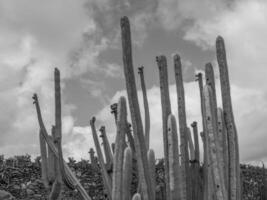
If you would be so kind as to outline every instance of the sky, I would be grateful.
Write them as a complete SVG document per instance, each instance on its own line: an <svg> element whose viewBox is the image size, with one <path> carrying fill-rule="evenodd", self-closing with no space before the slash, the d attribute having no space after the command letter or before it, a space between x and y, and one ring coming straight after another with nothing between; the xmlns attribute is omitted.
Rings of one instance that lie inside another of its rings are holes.
<svg viewBox="0 0 267 200"><path fill-rule="evenodd" d="M195 80L195 74L204 70L205 63L211 62L215 70L218 103L221 107L220 87L215 50L215 40L218 35L223 36L226 45L234 113L239 139L241 162L257 164L263 161L267 163L267 132L267 122L267 87L265 83L267 60L267 2L263 0L137 0L46 0L0 1L0 137L0 153L7 157L29 153L33 157L39 155L38 124L32 98L33 92L38 94L46 128L50 130L54 122L54 95L53 70L56 66L61 71L62 87L63 150L65 157L89 159L88 150L94 146L89 124L91 117L95 115L97 128L105 124L110 143L114 141L116 131L113 117L110 113L110 105L118 101L119 97L126 94L123 73L120 31L120 18L125 15L129 17L132 31L133 56L139 99L142 115L144 117L141 88L137 68L143 64L151 119L151 138L150 145L158 158L163 156L161 109L158 68L155 57L162 54L167 56L170 93L173 114L177 117L177 104L172 55L179 52L182 59L186 102L187 124L197 121L201 129L200 107L198 86Z"/></svg>

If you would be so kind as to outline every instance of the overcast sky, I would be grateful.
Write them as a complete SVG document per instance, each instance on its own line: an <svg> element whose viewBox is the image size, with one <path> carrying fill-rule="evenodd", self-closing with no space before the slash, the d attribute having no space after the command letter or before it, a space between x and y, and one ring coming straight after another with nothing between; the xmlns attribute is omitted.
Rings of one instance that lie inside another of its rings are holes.
<svg viewBox="0 0 267 200"><path fill-rule="evenodd" d="M215 69L216 79L218 75L214 43L217 35L222 35L226 43L234 111L239 137L241 162L248 163L267 161L267 86L266 82L267 70L267 2L263 0L129 0L18 0L0 1L0 135L0 153L9 156L28 153L34 157L39 154L38 127L36 115L31 96L36 92L39 96L42 111L47 130L51 129L54 119L53 67L58 67L61 71L62 80L63 120L63 147L65 157L72 156L78 159L83 158L88 159L88 149L94 146L89 124L91 116L97 116L97 126L105 125L109 139L113 142L115 135L114 120L109 108L110 104L117 102L120 95L125 95L125 83L123 75L120 33L120 18L125 15L129 17L132 29L133 53L135 72L140 65L144 65L144 70L148 93L151 121L151 146L155 151L157 157L162 157L163 153L160 98L158 69L155 60L156 55L165 54L168 59L170 93L172 105L172 112L177 116L176 94L174 82L172 54L178 52L182 58L185 84L187 119L188 124L195 120L201 125L198 85L194 80L194 74L204 69L205 62L213 62ZM217 79L218 101L220 102L219 83ZM138 87L140 91L140 82L136 73ZM140 104L142 100L139 90Z"/></svg>

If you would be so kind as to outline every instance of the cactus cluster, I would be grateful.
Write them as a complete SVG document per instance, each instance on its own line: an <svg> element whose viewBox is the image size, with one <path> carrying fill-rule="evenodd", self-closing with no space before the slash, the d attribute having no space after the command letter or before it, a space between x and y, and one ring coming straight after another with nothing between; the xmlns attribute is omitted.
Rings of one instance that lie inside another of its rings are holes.
<svg viewBox="0 0 267 200"><path fill-rule="evenodd" d="M181 58L177 53L173 57L174 73L177 92L178 116L177 120L171 107L169 91L167 57L162 55L156 57L159 73L162 114L162 128L163 138L165 183L162 196L169 200L241 200L241 192L239 158L238 140L232 107L227 61L223 38L219 35L216 41L217 60L219 65L222 100L222 108L217 107L217 99L213 66L208 62L205 67L205 85L203 81L203 75L200 73L196 75L200 93L201 111L203 131L199 133L198 129L197 122L193 122L189 128L187 121L185 102L185 96ZM121 22L121 30L123 67L127 93L127 97L120 97L118 103L111 105L111 111L114 115L117 132L115 143L110 144L104 125L99 129L103 144L103 153L100 144L95 125L96 118L92 117L90 121L91 130L97 155L97 160L92 149L90 149L91 162L96 167L100 166L103 182L108 199L113 200L155 200L160 198L156 194L155 153L150 147L150 119L143 67L138 68L143 96L145 116L143 122L140 110L132 58L130 22L127 17L122 17ZM62 145L60 76L59 70L55 68L55 125L52 129L52 135L48 134L43 122L37 95L33 96L40 128L40 145L42 161L42 178L46 187L50 189L49 199L59 199L61 188L63 183L71 189L79 191L84 200L91 199L63 159ZM137 167L138 183L132 191L132 176ZM203 148L203 161L200 160L200 150L199 134L202 138ZM128 121L127 115L128 111L131 118L131 125ZM127 108L127 99L129 106L129 112ZM180 126L177 130L177 121Z"/></svg>

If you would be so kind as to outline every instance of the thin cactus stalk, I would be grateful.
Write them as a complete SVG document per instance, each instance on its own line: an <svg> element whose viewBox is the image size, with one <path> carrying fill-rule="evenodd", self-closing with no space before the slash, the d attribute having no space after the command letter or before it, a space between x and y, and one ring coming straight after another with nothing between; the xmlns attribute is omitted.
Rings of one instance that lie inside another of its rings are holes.
<svg viewBox="0 0 267 200"><path fill-rule="evenodd" d="M48 133L44 125L41 112L37 94L34 94L33 96L33 100L34 100L33 104L35 104L37 115L38 122L41 130L41 132L46 142L53 152L57 159L59 158L58 151L56 145L52 142L54 141L49 140ZM77 189L83 198L85 200L91 200L90 196L87 193L78 180L72 172L64 160L64 165L67 173L69 177L73 180L73 184L75 184ZM58 172L57 174L59 174Z"/></svg>
<svg viewBox="0 0 267 200"><path fill-rule="evenodd" d="M132 151L130 147L127 147L124 151L124 157L122 174L123 172L122 194L122 199L125 200L131 200L131 192L132 174Z"/></svg>
<svg viewBox="0 0 267 200"><path fill-rule="evenodd" d="M115 153L115 143L112 143L111 146L113 154Z"/></svg>
<svg viewBox="0 0 267 200"><path fill-rule="evenodd" d="M95 161L97 161L95 156L95 152L94 152L93 148L90 148L89 152L90 158L91 163L94 169L95 168L96 170L97 166L97 162Z"/></svg>
<svg viewBox="0 0 267 200"><path fill-rule="evenodd" d="M215 108L217 108L216 91L215 80L214 71L213 67L211 63L207 63L205 66L205 72L206 84L209 85L210 85L214 95L213 96L214 100Z"/></svg>
<svg viewBox="0 0 267 200"><path fill-rule="evenodd" d="M101 134L100 137L101 137L103 142L104 150L107 166L112 166L113 162L113 157L112 152L109 141L106 134L105 126L101 126L100 130Z"/></svg>
<svg viewBox="0 0 267 200"><path fill-rule="evenodd" d="M217 109L218 128L218 133L219 149L222 153L224 155L220 158L221 160L222 169L224 176L225 186L227 191L229 191L229 156L228 137L227 132L226 130L224 118L223 112L224 111L220 108Z"/></svg>
<svg viewBox="0 0 267 200"><path fill-rule="evenodd" d="M151 181L152 193L151 200L155 200L156 198L156 169L155 162L156 162L155 158L155 154L153 150L151 149L150 149L147 154L148 158L149 166L149 171L151 175Z"/></svg>
<svg viewBox="0 0 267 200"><path fill-rule="evenodd" d="M92 117L91 121L90 119L90 124L93 137L96 150L99 163L101 168L101 172L103 179L105 188L106 188L109 199L113 199L111 197L112 191L111 180L107 172L106 167L104 161L103 155L101 149L97 135L95 125L95 121L96 121L95 117Z"/></svg>
<svg viewBox="0 0 267 200"><path fill-rule="evenodd" d="M71 179L70 181L69 175L68 177L65 169L62 147L62 129L61 110L61 96L60 77L60 71L56 68L55 67L54 73L54 77L55 97L55 141L58 151L59 156L58 161L60 169L61 174L62 175L58 177L58 181L61 181L61 179L63 180L67 187L73 190L75 189L75 184L74 186Z"/></svg>
<svg viewBox="0 0 267 200"><path fill-rule="evenodd" d="M118 111L117 129L116 144L115 148L114 161L113 175L112 182L112 199L121 200L122 200L122 196L123 178L123 170L122 172L123 166L123 156L125 139L125 135L127 128L127 113L126 100L124 97L120 97L118 107L119 113Z"/></svg>
<svg viewBox="0 0 267 200"><path fill-rule="evenodd" d="M147 96L145 81L144 76L144 67L142 66L138 68L138 73L140 76L141 85L143 96L143 100L145 116L145 138L147 149L149 149L150 135L150 121L149 106Z"/></svg>
<svg viewBox="0 0 267 200"><path fill-rule="evenodd" d="M187 132L188 144L189 148L190 162L194 162L195 160L195 150L193 141L190 128L187 128Z"/></svg>
<svg viewBox="0 0 267 200"><path fill-rule="evenodd" d="M57 174L57 177L53 184L52 189L49 195L48 199L51 200L59 200L60 198L61 193L62 183L59 176Z"/></svg>
<svg viewBox="0 0 267 200"><path fill-rule="evenodd" d="M183 187L184 187L182 191L183 193L181 197L181 199L191 200L190 189L189 165L188 145L187 144L187 129L186 114L185 103L184 88L183 83L182 68L180 56L176 53L173 58L174 60L174 66L176 85L177 92L178 112L179 123L180 135L180 139L181 159L181 171L182 177L181 175L182 180L181 180Z"/></svg>
<svg viewBox="0 0 267 200"><path fill-rule="evenodd" d="M226 127L228 133L229 157L230 162L229 163L229 173L230 183L229 200L241 200L240 187L240 170L239 159L238 138L237 131L236 127L233 113L231 97L230 84L228 72L228 68L225 48L224 41L222 37L218 36L216 40L216 51L220 74L222 101L223 108Z"/></svg>
<svg viewBox="0 0 267 200"><path fill-rule="evenodd" d="M39 137L40 145L41 162L41 174L43 182L45 187L48 188L48 167L47 152L47 148L45 140L41 132L42 130L40 129Z"/></svg>
<svg viewBox="0 0 267 200"><path fill-rule="evenodd" d="M134 195L132 199L133 200L141 200L141 195L138 193L134 194Z"/></svg>
<svg viewBox="0 0 267 200"><path fill-rule="evenodd" d="M56 171L55 166L55 160L54 155L51 149L49 147L48 149L48 168L47 166L48 170L48 180L50 186L53 182L54 182L56 177L55 178L56 174L55 176ZM53 141L53 137L50 135L49 134L49 139Z"/></svg>
<svg viewBox="0 0 267 200"><path fill-rule="evenodd" d="M184 191L181 191L181 185L183 184L179 179L180 168L178 154L179 156L179 149L177 132L176 121L175 116L170 114L168 118L168 145L169 151L168 149L169 157L168 159L169 163L169 170L170 184L169 182L170 188L170 200L176 200L180 199L180 195L184 193Z"/></svg>
<svg viewBox="0 0 267 200"><path fill-rule="evenodd" d="M193 127L194 142L195 155L195 159L198 164L200 163L200 155L199 146L198 131L197 122L194 121L191 125L192 129Z"/></svg>
<svg viewBox="0 0 267 200"><path fill-rule="evenodd" d="M214 103L212 102L214 99L212 96L212 90L210 86L206 85L203 90L205 103L206 113L205 124L206 122L208 140L210 149L209 153L209 157L211 162L211 166L213 178L213 180L215 187L215 196L217 200L225 200L227 199L227 195L223 179L223 177L220 172L220 168L219 157L222 156L218 150L218 141L216 141L216 136L215 136L217 128L217 124L215 122L215 116L213 110Z"/></svg>
<svg viewBox="0 0 267 200"><path fill-rule="evenodd" d="M165 56L161 55L156 57L157 64L159 69L160 89L161 97L162 117L162 122L163 138L164 158L165 184L166 184L165 188L166 194L166 198L169 199L170 197L170 185L169 168L169 164L168 157L169 159L168 146L168 117L171 113L171 108L169 92L168 74L167 67L167 61Z"/></svg>
<svg viewBox="0 0 267 200"><path fill-rule="evenodd" d="M131 38L130 25L129 21L127 17L123 17L121 20L121 26L122 46L123 58L124 72L127 92L132 122L135 142L136 155L138 164L139 180L140 180L143 198L145 200L149 200L152 192L151 187L149 170L148 168L147 151L145 143L144 134L139 105L136 87L134 71L133 68L132 55Z"/></svg>

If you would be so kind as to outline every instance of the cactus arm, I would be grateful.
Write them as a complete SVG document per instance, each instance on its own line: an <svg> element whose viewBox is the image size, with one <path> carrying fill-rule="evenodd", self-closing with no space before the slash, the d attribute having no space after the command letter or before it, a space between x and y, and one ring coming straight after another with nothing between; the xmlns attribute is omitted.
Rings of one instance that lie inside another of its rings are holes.
<svg viewBox="0 0 267 200"><path fill-rule="evenodd" d="M219 200L223 200L227 199L227 196L222 174L220 172L220 168L219 157L222 156L218 150L218 141L216 141L216 137L217 125L215 122L215 116L213 110L215 108L211 108L214 106L212 94L212 90L210 86L206 85L203 90L206 110L205 109L206 116L205 121L207 129L207 133L209 146L210 147L209 156L211 162L211 166L213 178L213 180L215 187L215 191L216 199Z"/></svg>
<svg viewBox="0 0 267 200"><path fill-rule="evenodd" d="M50 193L48 199L51 200L59 200L60 198L61 191L60 193L62 186L62 184L58 177L57 177L54 182L52 188L51 192Z"/></svg>
<svg viewBox="0 0 267 200"><path fill-rule="evenodd" d="M169 164L168 159L169 155L168 150L168 122L168 117L170 113L171 115L171 107L169 93L168 75L167 68L167 62L166 57L162 55L163 56L157 56L156 59L159 70L160 88L161 99L162 113L162 126L163 132L164 156L164 160L165 166L164 164L165 176L165 182L166 186L165 190L166 194L166 198L169 199L170 197L170 185L169 168Z"/></svg>
<svg viewBox="0 0 267 200"><path fill-rule="evenodd" d="M123 172L123 176L122 193L122 199L125 200L131 200L131 192L132 174L132 151L130 147L127 147L124 151Z"/></svg>
<svg viewBox="0 0 267 200"><path fill-rule="evenodd" d="M138 74L140 75L141 85L143 95L143 99L145 115L145 137L147 149L149 149L150 133L150 121L149 106L147 96L145 81L144 76L144 67L142 66L138 68Z"/></svg>
<svg viewBox="0 0 267 200"><path fill-rule="evenodd" d="M133 128L134 137L135 143L135 147L137 158L138 168L143 198L144 200L148 200L151 193L150 175L148 169L147 151L145 143L143 128L140 111L137 94L135 79L133 67L132 57L130 25L129 21L127 17L123 17L121 20L121 30L122 42L123 62L125 79L128 98Z"/></svg>
<svg viewBox="0 0 267 200"><path fill-rule="evenodd" d="M170 200L175 200L179 199L180 195L184 193L186 191L181 191L181 189L185 189L180 187L182 184L186 184L184 182L180 182L179 177L179 173L180 169L178 156L179 154L178 138L177 133L176 120L174 116L170 114L168 118L168 145L169 151L168 149L169 156L168 160L169 164L170 190Z"/></svg>
<svg viewBox="0 0 267 200"><path fill-rule="evenodd" d="M45 140L41 132L41 128L40 130L39 137L40 145L41 161L41 174L43 182L45 187L48 188L48 166L49 168L48 164L47 153L47 148Z"/></svg>
<svg viewBox="0 0 267 200"><path fill-rule="evenodd" d="M186 183L187 184L183 184L184 189L182 190L184 194L181 194L182 199L191 199L190 194L190 189L189 164L188 146L187 143L187 133L186 112L185 105L184 88L183 83L182 68L180 56L176 53L173 57L174 63L175 78L176 84L177 93L178 113L179 123L180 135L180 139L181 145L180 143L181 155L181 174L182 182Z"/></svg>
<svg viewBox="0 0 267 200"><path fill-rule="evenodd" d="M132 199L133 200L141 200L141 195L138 193L134 194L134 195Z"/></svg>
<svg viewBox="0 0 267 200"><path fill-rule="evenodd" d="M127 128L127 115L126 100L124 97L120 97L119 102L118 108L119 110L117 124L117 129L116 142L114 158L114 165L112 183L112 199L121 200L122 200L123 174L123 155L124 151L125 135Z"/></svg>
<svg viewBox="0 0 267 200"><path fill-rule="evenodd" d="M224 119L223 112L224 111L220 108L217 109L218 128L218 133L219 149L221 152L223 156L219 158L222 166L222 169L224 177L225 186L227 191L229 191L229 158L228 137L226 129Z"/></svg>
<svg viewBox="0 0 267 200"><path fill-rule="evenodd" d="M156 170L155 161L156 163L155 158L155 154L153 150L151 149L150 149L147 154L148 154L149 170L149 171L151 175L151 181L152 193L151 200L155 200L156 198Z"/></svg>
<svg viewBox="0 0 267 200"><path fill-rule="evenodd" d="M230 160L229 169L230 186L229 197L230 200L241 200L240 187L240 175L239 156L238 141L238 137L234 117L233 113L231 97L230 84L228 72L228 68L225 48L224 41L222 37L218 36L216 40L216 49L217 59L219 67L221 87L221 91L223 108L226 127L228 133L229 157Z"/></svg>
<svg viewBox="0 0 267 200"><path fill-rule="evenodd" d="M91 121L90 119L90 124L93 137L96 150L98 158L101 168L101 172L103 177L105 188L107 189L107 193L110 199L111 199L111 193L112 189L111 184L111 180L107 173L105 165L103 156L101 150L101 149L97 135L95 125L95 117L92 117Z"/></svg>
<svg viewBox="0 0 267 200"><path fill-rule="evenodd" d="M48 146L48 181L50 186L55 180L55 165L54 161L55 161L53 152L52 151ZM53 140L53 138L50 134L49 137L52 142Z"/></svg>
<svg viewBox="0 0 267 200"><path fill-rule="evenodd" d="M200 163L200 155L199 146L198 131L197 122L193 122L191 125L192 129L193 127L194 142L195 155L195 159L197 163Z"/></svg>
<svg viewBox="0 0 267 200"><path fill-rule="evenodd" d="M188 142L190 157L190 159L193 163L195 160L195 150L193 141L190 128L187 128L187 134Z"/></svg>
<svg viewBox="0 0 267 200"><path fill-rule="evenodd" d="M112 152L108 138L107 138L105 126L101 126L100 130L101 134L100 137L102 138L103 142L104 150L105 154L106 162L108 166L112 166L113 162L113 157Z"/></svg>

